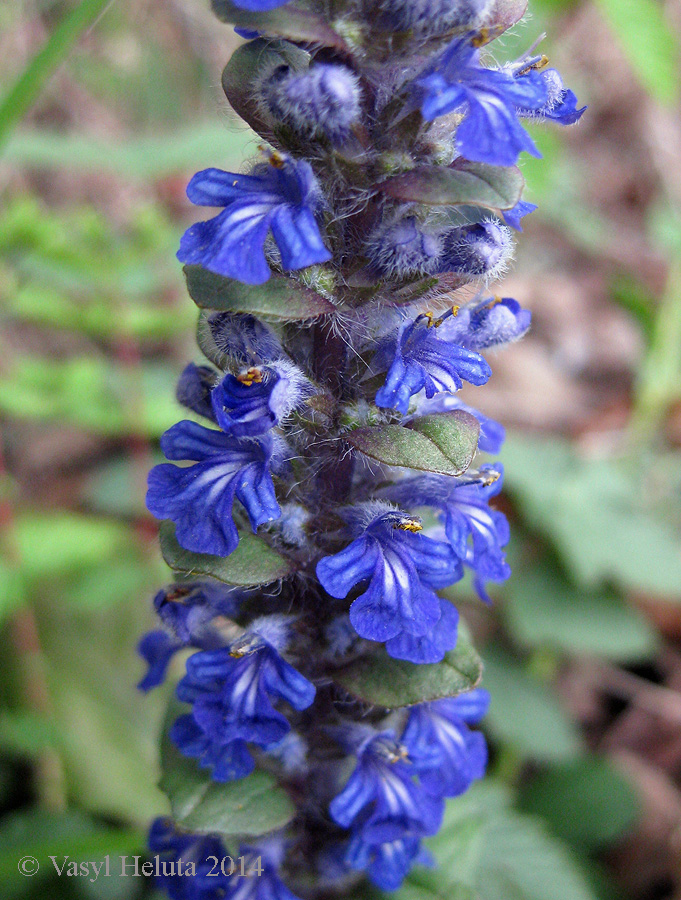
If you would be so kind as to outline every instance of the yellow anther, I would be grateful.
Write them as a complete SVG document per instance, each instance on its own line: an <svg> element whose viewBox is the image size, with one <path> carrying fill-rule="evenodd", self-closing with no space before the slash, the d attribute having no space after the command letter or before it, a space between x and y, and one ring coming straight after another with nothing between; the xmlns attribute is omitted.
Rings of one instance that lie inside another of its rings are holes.
<svg viewBox="0 0 681 900"><path fill-rule="evenodd" d="M432 327L434 318L434 313L430 311L426 311L422 314L427 318L428 322L427 328L428 326L428 328Z"/></svg>
<svg viewBox="0 0 681 900"><path fill-rule="evenodd" d="M500 477L500 473L493 470L491 470L485 473L483 481L483 486L487 487L496 482Z"/></svg>
<svg viewBox="0 0 681 900"><path fill-rule="evenodd" d="M190 594L192 589L188 587L178 587L171 592L166 593L165 599L170 602L180 603L184 603L184 599Z"/></svg>
<svg viewBox="0 0 681 900"><path fill-rule="evenodd" d="M430 324L437 328L442 325L446 319L446 315L443 315ZM457 316L460 310L460 306L454 304L451 308L451 315L455 318Z"/></svg>
<svg viewBox="0 0 681 900"><path fill-rule="evenodd" d="M497 305L502 303L503 299L498 295L494 295L493 299L492 299L482 308L487 309L491 309Z"/></svg>
<svg viewBox="0 0 681 900"><path fill-rule="evenodd" d="M415 533L421 532L423 527L419 519L409 517L401 520L395 524L395 527L400 530Z"/></svg>
<svg viewBox="0 0 681 900"><path fill-rule="evenodd" d="M258 150L267 157L269 163L274 167L279 169L284 167L285 162L285 158L282 154L275 150L273 150L264 144L258 144Z"/></svg>
<svg viewBox="0 0 681 900"><path fill-rule="evenodd" d="M488 27L483 27L476 36L472 39L471 43L473 47L478 48L483 46L489 42L490 38L490 31Z"/></svg>
<svg viewBox="0 0 681 900"><path fill-rule="evenodd" d="M540 70L546 67L549 63L549 57L543 53L539 60L529 64L516 73L516 77L524 75L533 70Z"/></svg>
<svg viewBox="0 0 681 900"><path fill-rule="evenodd" d="M275 168L279 169L283 168L285 163L285 159L283 155L276 151L272 151L269 156L269 163Z"/></svg>
<svg viewBox="0 0 681 900"><path fill-rule="evenodd" d="M249 387L253 385L262 383L263 379L263 375L262 370L256 367L252 367L244 372L239 373L236 377L239 382Z"/></svg>
<svg viewBox="0 0 681 900"><path fill-rule="evenodd" d="M401 761L409 761L409 757L407 748L403 745L399 745L396 750L389 753L389 763L394 764Z"/></svg>

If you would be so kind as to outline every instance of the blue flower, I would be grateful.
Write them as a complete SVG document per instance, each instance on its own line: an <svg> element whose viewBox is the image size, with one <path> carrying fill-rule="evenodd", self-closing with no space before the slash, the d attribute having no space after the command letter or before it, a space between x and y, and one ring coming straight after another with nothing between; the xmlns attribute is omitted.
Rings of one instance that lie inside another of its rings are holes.
<svg viewBox="0 0 681 900"><path fill-rule="evenodd" d="M455 555L474 571L474 587L484 602L490 602L485 586L485 581L502 582L511 575L503 550L510 537L508 522L504 514L489 507L489 500L500 492L503 480L503 466L497 464L483 466L481 470L482 482L473 482L442 475L425 475L407 479L381 491L381 495L392 501L414 508L432 506L441 510L444 516L444 533Z"/></svg>
<svg viewBox="0 0 681 900"><path fill-rule="evenodd" d="M357 765L344 788L331 802L329 812L335 822L345 828L352 828L354 835L359 835L363 841L374 846L410 838L435 834L440 826L444 808L442 800L423 789L414 779L415 770L409 761L408 748L396 741L394 731L377 732L367 731L356 747Z"/></svg>
<svg viewBox="0 0 681 900"><path fill-rule="evenodd" d="M176 397L179 403L199 415L214 421L215 417L212 409L210 395L216 381L217 375L214 370L206 366L200 366L190 363L185 368L179 378L176 390Z"/></svg>
<svg viewBox="0 0 681 900"><path fill-rule="evenodd" d="M284 616L268 616L254 621L245 635L225 648L195 653L187 662L187 673L177 686L177 698L192 705L192 713L178 718L170 730L171 737L183 754L198 758L200 766L213 769L213 778L217 781L229 781L246 776L253 770L254 764L247 747L248 742L267 750L274 747L291 731L287 719L272 706L273 699L285 700L296 710L306 709L314 701L315 687L280 656L279 652L287 643L291 621Z"/></svg>
<svg viewBox="0 0 681 900"><path fill-rule="evenodd" d="M495 298L484 300L474 306L469 307L470 321L468 332L463 340L465 346L474 350L481 350L518 340L528 331L531 323L531 311L522 308L518 302L511 298Z"/></svg>
<svg viewBox="0 0 681 900"><path fill-rule="evenodd" d="M346 851L345 862L350 868L365 871L373 883L382 890L389 891L398 889L414 864L432 866L436 864L431 854L421 844L420 838L410 837L395 841L379 844L368 843L359 835L355 835L350 841Z"/></svg>
<svg viewBox="0 0 681 900"><path fill-rule="evenodd" d="M270 229L280 253L282 269L289 271L328 261L332 257L323 242L315 217L320 201L317 185L310 164L275 155L269 163L257 165L250 175L235 174L216 169L208 169L198 173L192 178L187 189L188 198L195 204L225 208L217 217L191 226L183 235L177 256L181 262L200 265L216 273L250 284L261 284L269 279L270 270L264 251L265 242Z"/></svg>
<svg viewBox="0 0 681 900"><path fill-rule="evenodd" d="M211 393L213 416L224 432L239 437L262 435L275 425L279 424L293 409L301 403L306 393L309 394L307 378L291 362L281 360L267 367L253 367L237 376L228 373Z"/></svg>
<svg viewBox="0 0 681 900"><path fill-rule="evenodd" d="M157 818L151 825L148 841L150 851L159 857L157 867L159 875L156 881L172 900L222 900L229 880L214 863L214 859L221 860L227 856L227 851L219 837L212 835L202 835L178 832L171 820L166 818Z"/></svg>
<svg viewBox="0 0 681 900"><path fill-rule="evenodd" d="M205 650L224 643L210 623L218 616L233 617L246 592L215 582L196 582L170 585L158 592L154 599L154 606L161 620L168 630L155 630L144 635L138 646L138 651L148 665L148 671L138 685L139 689L146 692L162 683L172 656L183 647L192 646Z"/></svg>
<svg viewBox="0 0 681 900"><path fill-rule="evenodd" d="M469 730L467 723L477 723L486 713L490 700L488 691L478 689L459 696L422 704L412 708L401 739L410 749L410 758L424 788L435 796L444 797L453 797L464 793L475 779L483 777L487 761L487 748L483 734Z"/></svg>
<svg viewBox="0 0 681 900"><path fill-rule="evenodd" d="M436 62L415 82L421 93L421 113L427 121L452 112L461 112L466 115L456 129L455 145L458 152L468 160L504 166L514 165L521 151L526 151L537 157L541 155L531 138L518 121L517 107L532 110L541 108L547 102L547 88L541 79L516 78L508 72L485 68L479 64L479 51L473 47L468 39L455 39Z"/></svg>
<svg viewBox="0 0 681 900"><path fill-rule="evenodd" d="M239 6L239 9L246 9L250 12L266 12L271 9L275 9L289 2L289 0L233 0L235 6ZM247 38L251 35L259 37L258 32L249 30L241 27L238 31L239 36ZM234 30L237 31L236 27Z"/></svg>
<svg viewBox="0 0 681 900"><path fill-rule="evenodd" d="M332 597L343 598L356 586L368 580L367 588L355 599L350 608L350 620L357 633L365 639L386 643L387 653L398 658L426 655L427 658L414 658L415 662L438 662L456 639L456 623L449 618L443 621L451 630L448 637L434 630L442 618L442 607L435 591L456 582L462 575L460 562L449 546L416 533L420 528L419 522L381 502L368 504L348 513L356 537L345 549L332 556L324 557L317 565L317 575L322 586Z"/></svg>
<svg viewBox="0 0 681 900"><path fill-rule="evenodd" d="M244 859L243 865L247 875L242 877L240 868L229 879L225 900L300 900L285 885L278 874L283 860L284 850L284 843L278 836L260 840L254 845L240 845L239 850L239 857Z"/></svg>
<svg viewBox="0 0 681 900"><path fill-rule="evenodd" d="M581 118L587 107L577 108L578 103L577 98L573 91L565 88L559 72L555 69L545 69L539 72L533 71L518 77L522 80L530 78L542 85L546 91L547 95L546 102L540 106L519 104L518 115L547 120L563 126L574 124Z"/></svg>
<svg viewBox="0 0 681 900"><path fill-rule="evenodd" d="M160 873L157 882L172 900L299 900L284 885L278 874L283 858L283 842L276 837L261 840L256 845L240 845L236 859L232 858L234 871L230 876L228 851L218 835L203 835L178 832L170 819L157 818L152 824L148 838L149 849L160 858L156 866Z"/></svg>
<svg viewBox="0 0 681 900"><path fill-rule="evenodd" d="M517 231L522 233L523 229L521 225L521 219L535 211L538 207L534 204L521 200L511 209L502 211L502 216L506 224Z"/></svg>
<svg viewBox="0 0 681 900"><path fill-rule="evenodd" d="M245 40L254 40L260 37L260 32L244 27L234 26L234 33ZM289 1L287 0L282 0L282 4Z"/></svg>
<svg viewBox="0 0 681 900"><path fill-rule="evenodd" d="M159 685L164 681L169 664L174 654L184 645L163 630L154 630L144 635L138 645L138 651L148 666L148 670L137 686L139 690L146 692Z"/></svg>
<svg viewBox="0 0 681 900"><path fill-rule="evenodd" d="M434 626L425 635L415 635L405 631L385 643L386 649L390 657L418 664L441 662L447 652L455 648L457 640L459 615L457 609L447 600L439 598L440 617Z"/></svg>
<svg viewBox="0 0 681 900"><path fill-rule="evenodd" d="M290 1L288 0L233 0L235 6L253 12L265 12L279 7ZM246 29L234 29L241 36L247 39L251 39L259 36L258 32Z"/></svg>
<svg viewBox="0 0 681 900"><path fill-rule="evenodd" d="M204 581L172 584L158 592L153 601L156 612L163 623L184 646L193 645L207 649L206 643L213 640L213 633L210 629L210 625L217 616L232 618L237 614L240 604L247 595L245 591L217 582Z"/></svg>
<svg viewBox="0 0 681 900"><path fill-rule="evenodd" d="M279 763L284 773L289 776L304 775L307 771L307 764L308 744L304 738L296 732L290 730L287 735L278 743L267 750L267 755Z"/></svg>
<svg viewBox="0 0 681 900"><path fill-rule="evenodd" d="M478 450L496 456L500 451L505 439L505 429L503 425L487 416L478 410L464 403L457 396L445 393L441 393L431 399L424 399L418 404L417 415L422 416L453 411L459 409L469 413L475 417L480 424L480 434L478 442Z"/></svg>
<svg viewBox="0 0 681 900"><path fill-rule="evenodd" d="M386 381L376 394L376 406L395 409L406 416L408 412L410 398L425 388L426 397L430 398L440 391L455 392L461 388L464 380L476 385L484 385L491 375L491 369L485 360L476 352L463 346L463 336L467 333L468 315L465 311L458 323L453 316L435 327L431 327L431 321L425 317L419 317L413 321L404 321L400 327L395 338L378 351L374 360L374 367L379 370L390 359Z"/></svg>
<svg viewBox="0 0 681 900"><path fill-rule="evenodd" d="M253 531L263 524L277 518L280 513L270 472L270 462L274 449L272 436L268 435L259 441L239 439L185 420L171 427L161 438L161 447L167 459L195 461L195 465L182 468L168 464L156 465L149 474L146 503L150 513L161 519L170 519L176 523L177 540L185 549L224 557L232 553L238 544L238 532L232 516L234 497L242 503L248 514Z"/></svg>

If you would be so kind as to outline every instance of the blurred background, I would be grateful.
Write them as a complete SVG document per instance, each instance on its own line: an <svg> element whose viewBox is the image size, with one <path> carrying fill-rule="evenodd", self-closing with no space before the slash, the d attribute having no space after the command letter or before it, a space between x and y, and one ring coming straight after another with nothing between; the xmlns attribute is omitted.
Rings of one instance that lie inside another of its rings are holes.
<svg viewBox="0 0 681 900"><path fill-rule="evenodd" d="M507 488L500 502L513 521L513 580L498 590L493 611L455 592L483 655L493 704L485 727L492 747L491 778L459 804L460 814L485 817L484 840L450 847L451 866L478 866L481 900L681 900L681 117L679 111L681 0L533 0L527 21L494 45L499 62L515 57L545 30L544 50L589 110L580 124L567 130L533 129L545 159L523 161L528 199L538 204L519 243L517 262L502 291L534 310L530 337L499 355L481 401L472 391L464 397L507 425ZM147 470L158 459L158 436L182 415L173 398L176 377L187 360L199 358L192 340L196 314L173 256L181 233L193 217L183 191L192 172L210 165L238 169L259 143L230 113L219 87L221 70L238 39L211 16L205 0L14 0L0 4L0 244L2 461L0 468L0 897L112 900L152 896L154 886L143 878L55 879L48 853L86 860L144 853L144 830L151 816L167 811L156 782L158 730L168 692L142 697L134 688L143 671L134 645L152 621L150 598L168 577L143 500ZM35 878L19 877L16 862L29 853L44 863ZM408 886L399 900L428 900Z"/></svg>

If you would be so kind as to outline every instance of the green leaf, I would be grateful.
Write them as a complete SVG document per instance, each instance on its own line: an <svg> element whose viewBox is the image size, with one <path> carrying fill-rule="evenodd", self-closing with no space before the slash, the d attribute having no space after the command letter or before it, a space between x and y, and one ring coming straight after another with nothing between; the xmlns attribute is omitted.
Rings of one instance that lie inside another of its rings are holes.
<svg viewBox="0 0 681 900"><path fill-rule="evenodd" d="M63 582L64 597L72 607L84 610L103 610L112 606L118 605L128 597L142 597L153 591L157 587L159 578L163 578L165 573L150 567L148 558L137 547L121 554L114 559L103 561L97 565L66 577Z"/></svg>
<svg viewBox="0 0 681 900"><path fill-rule="evenodd" d="M14 417L58 422L61 426L69 424L93 432L112 436L126 434L158 436L177 421L179 409L170 387L176 378L174 370L165 364L145 363L141 370L121 365L113 366L107 358L77 357L52 361L31 357L18 357L11 373L0 377L0 411Z"/></svg>
<svg viewBox="0 0 681 900"><path fill-rule="evenodd" d="M554 838L535 819L511 810L508 793L491 779L476 784L464 795L448 802L442 827L436 836L425 841L439 865L435 870L413 869L401 890L384 896L399 900L446 900L473 897L477 900L594 900L595 896L583 875L580 867L567 848Z"/></svg>
<svg viewBox="0 0 681 900"><path fill-rule="evenodd" d="M312 290L303 286L293 278L273 274L265 284L256 286L245 284L213 273L199 266L184 267L189 295L199 307L213 310L248 313L280 321L289 321L310 319L333 312L335 308L330 302Z"/></svg>
<svg viewBox="0 0 681 900"><path fill-rule="evenodd" d="M547 646L572 654L599 656L626 663L650 658L655 655L658 645L657 633L645 616L612 592L592 593L570 585L554 567L545 562L516 573L508 588L503 611L512 634L521 644L528 648Z"/></svg>
<svg viewBox="0 0 681 900"><path fill-rule="evenodd" d="M553 762L573 758L581 752L582 742L578 728L563 709L551 688L526 672L510 654L495 648L488 648L484 654L485 684L491 695L492 701L489 712L485 720L491 734L498 740L509 744L525 758Z"/></svg>
<svg viewBox="0 0 681 900"><path fill-rule="evenodd" d="M528 524L545 534L554 542L570 573L584 587L595 590L610 581L628 587L659 595L664 599L681 601L681 534L675 519L675 506L668 501L681 490L681 454L669 455L664 465L659 460L654 467L641 466L637 460L598 459L594 460L581 459L566 441L534 435L508 435L504 450L507 488L517 499Z"/></svg>
<svg viewBox="0 0 681 900"><path fill-rule="evenodd" d="M165 688L143 696L135 687L145 668L136 650L141 634L155 626L149 609L148 592L121 598L115 607L93 611L78 609L63 603L63 584L58 578L45 582L35 603L39 630L49 679L56 747L65 769L69 800L80 807L110 818L133 823L143 830L151 817L167 813L167 801L155 785L153 776L157 760L157 741L163 712Z"/></svg>
<svg viewBox="0 0 681 900"><path fill-rule="evenodd" d="M105 828L78 812L52 813L36 809L11 813L4 821L0 837L0 880L5 888L9 879L16 879L17 887L30 880L18 873L17 864L27 854L39 859L40 867L35 877L40 881L56 874L49 858L50 854L61 858L67 854L71 860L81 861L92 860L100 862L107 853L118 854L140 853L144 851L145 837L141 830Z"/></svg>
<svg viewBox="0 0 681 900"><path fill-rule="evenodd" d="M165 521L160 526L160 544L162 554L167 564L175 571L194 575L209 576L229 584L241 586L252 586L274 582L293 573L293 564L274 550L261 538L247 532L240 532L238 547L230 556L225 558L204 554L195 553L180 546L175 535L175 527L171 522Z"/></svg>
<svg viewBox="0 0 681 900"><path fill-rule="evenodd" d="M0 622L17 609L22 606L26 599L26 579L24 573L14 564L0 556Z"/></svg>
<svg viewBox="0 0 681 900"><path fill-rule="evenodd" d="M311 43L333 48L339 51L348 51L344 41L327 23L323 17L290 3L285 7L273 9L265 12L252 12L244 9L227 0L212 0L213 11L219 19L228 23L254 30L266 36L281 37L294 42Z"/></svg>
<svg viewBox="0 0 681 900"><path fill-rule="evenodd" d="M677 100L679 93L679 40L671 21L667 20L663 6L653 0L598 0L597 4L623 48L642 83L650 94L661 102L670 105Z"/></svg>
<svg viewBox="0 0 681 900"><path fill-rule="evenodd" d="M477 900L474 890L468 886L455 881L446 876L438 866L437 872L419 868L413 870L405 883L396 893L384 894L379 895L387 898L392 896L398 900ZM372 893L360 900L371 900L376 895ZM505 900L513 900L513 898L505 898Z"/></svg>
<svg viewBox="0 0 681 900"><path fill-rule="evenodd" d="M390 658L382 647L373 654L359 659L345 668L334 673L333 680L352 695L366 702L391 709L458 695L472 689L480 682L482 675L482 663L474 648L460 636L455 649L446 654L440 663L418 665Z"/></svg>
<svg viewBox="0 0 681 900"><path fill-rule="evenodd" d="M59 512L37 514L25 513L17 519L15 529L18 553L26 576L35 579L55 576L99 565L105 560L116 557L122 550L131 545L131 535L124 526L112 520L63 511Z"/></svg>
<svg viewBox="0 0 681 900"><path fill-rule="evenodd" d="M9 298L5 308L7 315L45 327L85 334L109 340L133 337L142 340L169 339L186 332L191 326L193 311L188 303L179 308L155 308L150 306L132 305L117 309L112 316L112 302L109 296L90 298L85 303L82 298L71 297L42 283L26 282Z"/></svg>
<svg viewBox="0 0 681 900"><path fill-rule="evenodd" d="M5 711L0 712L0 748L9 754L19 756L34 757L38 756L47 748L55 747L58 743L58 738L53 723L46 717L31 710Z"/></svg>
<svg viewBox="0 0 681 900"><path fill-rule="evenodd" d="M111 0L81 0L64 15L43 46L31 60L0 104L0 150L14 128L38 97L45 84L57 68L66 58L74 45L87 28L93 24Z"/></svg>
<svg viewBox="0 0 681 900"><path fill-rule="evenodd" d="M80 493L81 500L91 509L98 513L118 517L140 517L145 515L144 495L140 487L140 473L130 456L121 456L111 458L107 457L100 466L94 468L85 481ZM149 453L148 463L145 459L145 468L165 462L165 458L159 449Z"/></svg>
<svg viewBox="0 0 681 900"><path fill-rule="evenodd" d="M6 148L6 158L27 168L47 169L51 171L108 172L147 182L174 174L216 166L228 169L240 166L245 153L252 152L253 133L241 125L235 117L230 117L228 128L223 121L199 122L165 133L156 128L153 136L128 136L124 142L116 140L107 141L74 132L64 134L43 129L39 130L20 129L11 136Z"/></svg>
<svg viewBox="0 0 681 900"><path fill-rule="evenodd" d="M428 205L474 205L496 210L511 209L521 197L524 180L519 168L494 166L462 160L454 163L451 167L423 166L387 179L378 186L382 192L401 202L416 202Z"/></svg>
<svg viewBox="0 0 681 900"><path fill-rule="evenodd" d="M476 450L479 433L479 422L471 415L461 410L451 412L424 416L412 420L407 427L399 425L383 425L356 429L344 435L344 439L363 454L387 464L449 475L460 475L468 469Z"/></svg>
<svg viewBox="0 0 681 900"><path fill-rule="evenodd" d="M169 707L161 752L162 777L159 786L169 796L174 820L188 830L200 833L219 833L228 838L238 835L255 836L284 827L294 816L296 807L270 774L257 770L245 778L224 784L213 781L208 770L199 768L195 761L181 755L168 736L169 726L184 709L174 701Z"/></svg>
<svg viewBox="0 0 681 900"><path fill-rule="evenodd" d="M619 839L630 829L640 814L640 802L632 783L606 760L595 757L584 757L569 763L553 766L533 779L522 791L520 805L525 811L542 817L550 824L557 835L580 850L598 850Z"/></svg>

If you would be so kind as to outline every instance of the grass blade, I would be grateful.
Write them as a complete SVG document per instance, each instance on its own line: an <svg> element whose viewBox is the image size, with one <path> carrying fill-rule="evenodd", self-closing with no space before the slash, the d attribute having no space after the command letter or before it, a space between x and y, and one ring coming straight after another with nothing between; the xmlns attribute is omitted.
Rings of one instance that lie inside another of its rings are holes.
<svg viewBox="0 0 681 900"><path fill-rule="evenodd" d="M82 0L65 15L38 53L33 57L0 104L0 151L14 128L39 96L45 84L65 58L84 31L90 27L111 0Z"/></svg>

